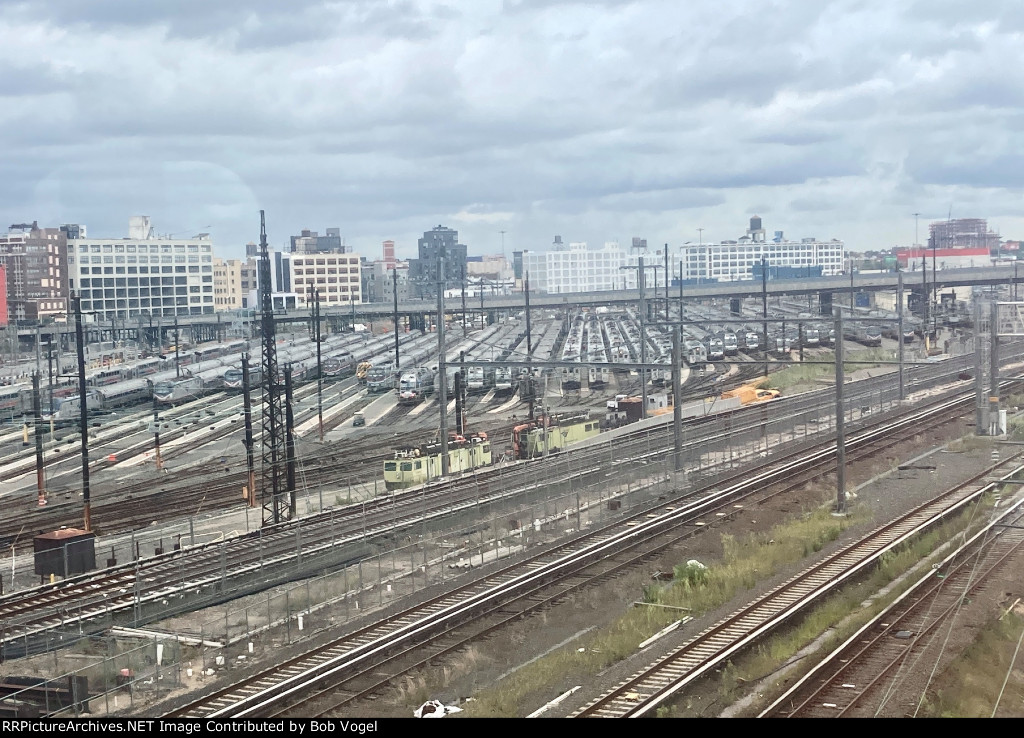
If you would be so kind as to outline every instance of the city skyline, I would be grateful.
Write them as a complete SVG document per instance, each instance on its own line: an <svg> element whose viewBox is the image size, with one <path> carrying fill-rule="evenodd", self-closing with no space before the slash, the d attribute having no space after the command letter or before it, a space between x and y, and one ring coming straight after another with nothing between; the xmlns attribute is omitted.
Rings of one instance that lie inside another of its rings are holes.
<svg viewBox="0 0 1024 738"><path fill-rule="evenodd" d="M41 2L0 7L5 111L0 127L8 164L0 210L7 223L85 223L94 238L122 238L129 215L149 214L159 233L185 237L208 231L222 258L243 258L245 242L258 240L259 209L265 209L271 244L280 250L301 230L338 227L348 246L368 259L380 258L384 240L394 240L397 258L414 257L419 236L437 223L454 229L473 256L548 248L555 235L594 246L644 237L652 249L737 238L754 214L789 238L842 239L853 252L869 251L926 240L928 223L951 218L982 218L1007 239L1024 232L1021 191L1022 15L1008 2L838 2L789 6L609 0L588 3L529 0L462 3L299 2L285 6L267 2Z"/></svg>

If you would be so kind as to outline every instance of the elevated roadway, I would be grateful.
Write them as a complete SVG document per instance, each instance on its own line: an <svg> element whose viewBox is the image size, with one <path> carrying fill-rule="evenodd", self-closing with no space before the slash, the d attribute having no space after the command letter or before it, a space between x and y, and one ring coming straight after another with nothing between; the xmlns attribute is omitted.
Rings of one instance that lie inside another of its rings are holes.
<svg viewBox="0 0 1024 738"><path fill-rule="evenodd" d="M959 269L945 269L934 272L936 284L932 284L933 272L927 271L928 289L1009 285L1017 278L1013 268L1001 266ZM572 305L581 307L600 306L621 306L639 302L638 289L558 294L530 293L531 309L542 310ZM819 293L848 294L852 286L849 275L767 280L767 295L803 295ZM763 287L760 279L683 285L684 296L689 299L761 297ZM393 303L369 303L351 306L322 309L323 319L329 322L362 323L392 318L395 312ZM893 291L897 288L898 272L854 274L853 289L866 292ZM466 307L470 312L524 310L524 299L521 293L508 296L485 296L474 305ZM179 330L191 325L202 326L220 325L226 328L235 320L249 322L255 319L250 314L240 318L237 314L224 312L207 315L178 317ZM401 316L423 316L436 314L436 299L399 301L397 313ZM308 309L278 312L278 322L307 323L310 319ZM905 289L912 292L922 290L924 278L921 271L903 271ZM462 312L462 300L454 297L445 299L444 308L447 313ZM111 328L110 323L88 323L90 333ZM665 289L655 293L649 289L645 295L646 300L665 299ZM121 330L132 330L137 319L116 322ZM19 335L27 339L35 337L35 328L20 328ZM679 299L678 285L667 290L670 301ZM173 330L173 326L163 325L164 331ZM53 329L48 327L42 330L44 335Z"/></svg>

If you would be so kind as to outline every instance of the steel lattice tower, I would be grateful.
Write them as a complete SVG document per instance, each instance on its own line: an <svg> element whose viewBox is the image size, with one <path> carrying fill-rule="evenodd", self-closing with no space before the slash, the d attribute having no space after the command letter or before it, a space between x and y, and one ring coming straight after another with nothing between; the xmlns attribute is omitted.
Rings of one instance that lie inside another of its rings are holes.
<svg viewBox="0 0 1024 738"><path fill-rule="evenodd" d="M285 474L286 430L284 420L282 392L278 382L274 312L270 261L265 226L264 211L261 211L260 257L258 279L260 299L262 340L263 344L262 369L264 391L263 400L261 495L264 525L278 523L290 518L292 506L286 494Z"/></svg>

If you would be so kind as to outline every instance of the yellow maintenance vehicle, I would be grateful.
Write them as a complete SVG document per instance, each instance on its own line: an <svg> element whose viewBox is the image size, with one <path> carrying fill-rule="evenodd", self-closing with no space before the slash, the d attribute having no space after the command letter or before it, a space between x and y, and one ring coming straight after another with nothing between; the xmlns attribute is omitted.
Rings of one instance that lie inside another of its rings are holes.
<svg viewBox="0 0 1024 738"><path fill-rule="evenodd" d="M775 399L781 395L780 390L761 388L749 385L745 385L722 393L721 399L726 399L739 398L741 405L744 405L765 402Z"/></svg>

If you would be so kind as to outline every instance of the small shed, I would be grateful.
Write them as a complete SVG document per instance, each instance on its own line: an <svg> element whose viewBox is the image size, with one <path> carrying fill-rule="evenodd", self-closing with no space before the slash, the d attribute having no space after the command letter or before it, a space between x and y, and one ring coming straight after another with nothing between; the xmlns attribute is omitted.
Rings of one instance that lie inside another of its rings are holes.
<svg viewBox="0 0 1024 738"><path fill-rule="evenodd" d="M638 397L631 397L618 401L618 408L620 412L624 412L628 423L638 422L643 416L642 398Z"/></svg>
<svg viewBox="0 0 1024 738"><path fill-rule="evenodd" d="M52 574L64 577L88 572L96 569L95 556L95 533L88 531L63 527L59 530L40 534L34 537L34 561L35 573L41 576L46 576Z"/></svg>

